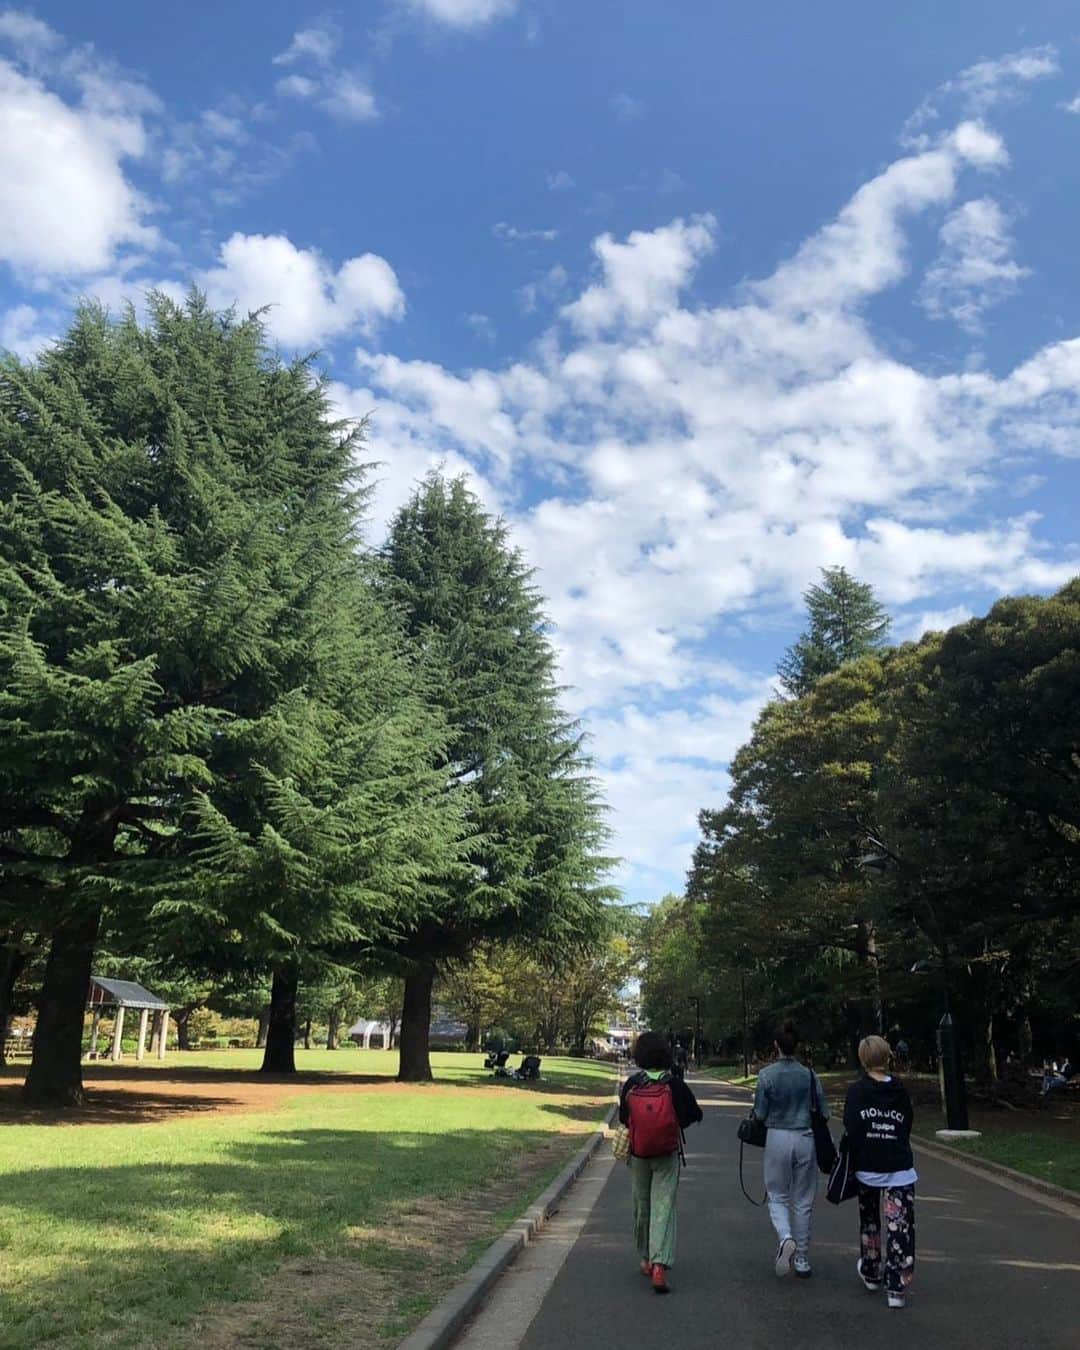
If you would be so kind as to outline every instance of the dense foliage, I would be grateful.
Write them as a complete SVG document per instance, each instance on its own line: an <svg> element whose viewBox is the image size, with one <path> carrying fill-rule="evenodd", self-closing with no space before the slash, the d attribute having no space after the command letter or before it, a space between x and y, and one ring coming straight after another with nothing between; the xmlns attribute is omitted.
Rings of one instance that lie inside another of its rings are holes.
<svg viewBox="0 0 1080 1350"><path fill-rule="evenodd" d="M19 983L40 975L33 1061L25 1091L32 1105L79 1102L84 1001L96 951L109 971L153 979L189 1014L199 998L259 1004L266 998L266 1069L291 1070L297 1018L324 1013L338 1033L357 979L433 968L474 941L524 936L573 946L598 935L603 908L600 814L574 729L560 714L538 597L499 523L487 519L461 485L430 480L398 520L387 566L361 547L366 480L358 464L363 429L333 420L323 383L305 360L286 365L267 348L259 318L214 314L196 294L183 306L152 296L148 323L85 306L64 339L31 365L6 356L0 364L0 856L0 1023L5 1024ZM406 993L406 1019L416 1056L426 1055L429 1008Z"/></svg>
<svg viewBox="0 0 1080 1350"><path fill-rule="evenodd" d="M823 1054L849 1052L860 1033L897 1028L929 1054L941 993L950 993L978 1078L993 1084L1000 1050L1026 1060L1034 1048L1052 1056L1077 1045L1080 972L1076 959L1080 922L1080 581L1052 596L1003 599L986 616L894 649L874 649L813 680L800 697L770 702L732 764L732 792L724 808L704 811L686 899L659 907L650 922L666 934L651 953L645 984L646 1007L659 1010L682 988L703 996L719 1039L742 1040L741 1009L733 993L749 986L750 1037L763 1049L776 1017L794 1013Z"/></svg>

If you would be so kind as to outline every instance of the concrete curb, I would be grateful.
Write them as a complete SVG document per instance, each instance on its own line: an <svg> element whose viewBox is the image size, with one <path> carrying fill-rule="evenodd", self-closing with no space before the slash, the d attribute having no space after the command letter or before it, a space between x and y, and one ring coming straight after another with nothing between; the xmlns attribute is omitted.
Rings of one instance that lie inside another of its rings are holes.
<svg viewBox="0 0 1080 1350"><path fill-rule="evenodd" d="M604 1141L617 1113L617 1102L611 1108L603 1124L526 1211L483 1254L461 1280L399 1345L398 1350L442 1350L450 1345L497 1281L529 1242L535 1238L548 1220L557 1210L561 1201Z"/></svg>
<svg viewBox="0 0 1080 1350"><path fill-rule="evenodd" d="M1080 1196L1077 1192L1055 1184L960 1148L953 1147L936 1140L912 1134L912 1143L931 1156L936 1156L942 1160L962 1162L979 1171L998 1176L1029 1189L1043 1193L1057 1200L1080 1208Z"/></svg>

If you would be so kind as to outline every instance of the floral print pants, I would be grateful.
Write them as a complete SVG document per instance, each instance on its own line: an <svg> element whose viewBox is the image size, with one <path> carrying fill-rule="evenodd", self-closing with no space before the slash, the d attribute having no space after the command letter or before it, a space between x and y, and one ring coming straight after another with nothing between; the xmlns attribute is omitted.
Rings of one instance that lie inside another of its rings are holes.
<svg viewBox="0 0 1080 1350"><path fill-rule="evenodd" d="M915 1253L914 1186L883 1189L859 1184L861 1271L871 1281L881 1281L884 1265L884 1283L889 1293L903 1294L913 1280ZM884 1197L884 1247L881 1212L882 1197Z"/></svg>

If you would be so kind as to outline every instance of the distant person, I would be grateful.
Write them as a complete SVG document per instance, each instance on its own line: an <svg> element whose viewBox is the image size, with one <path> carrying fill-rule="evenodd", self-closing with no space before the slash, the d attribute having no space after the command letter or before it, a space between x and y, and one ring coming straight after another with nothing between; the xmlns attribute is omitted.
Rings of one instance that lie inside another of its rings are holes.
<svg viewBox="0 0 1080 1350"><path fill-rule="evenodd" d="M668 1294L667 1272L674 1265L676 1234L676 1204L681 1158L682 1131L704 1117L691 1089L673 1073L672 1054L667 1041L660 1033L644 1032L634 1042L633 1055L638 1070L625 1081L620 1092L619 1120L629 1129L636 1247L641 1258L641 1272L650 1278L655 1293Z"/></svg>
<svg viewBox="0 0 1080 1350"><path fill-rule="evenodd" d="M1065 1088L1075 1075L1070 1059L1067 1055L1060 1065L1056 1061L1044 1066L1044 1074L1042 1088L1042 1095L1049 1095L1054 1092Z"/></svg>
<svg viewBox="0 0 1080 1350"><path fill-rule="evenodd" d="M777 1276L785 1276L793 1271L798 1278L807 1279L813 1274L809 1256L813 1207L817 1191L817 1158L811 1122L811 1108L814 1097L823 1116L828 1119L828 1104L818 1076L795 1057L800 1037L794 1025L788 1021L776 1031L775 1044L779 1059L762 1070L758 1077L753 1114L767 1126L764 1172L770 1217L779 1241L774 1265Z"/></svg>
<svg viewBox="0 0 1080 1350"><path fill-rule="evenodd" d="M673 1058L673 1070L678 1078L684 1079L688 1063L688 1053L684 1044L679 1040L675 1046Z"/></svg>
<svg viewBox="0 0 1080 1350"><path fill-rule="evenodd" d="M848 1087L844 1113L844 1125L859 1186L860 1252L857 1268L865 1288L877 1292L885 1287L889 1308L902 1309L914 1274L915 1250L914 1194L917 1180L910 1140L914 1109L902 1082L890 1074L891 1050L882 1037L870 1036L861 1041L858 1054L865 1074ZM884 1199L884 1231L881 1214Z"/></svg>

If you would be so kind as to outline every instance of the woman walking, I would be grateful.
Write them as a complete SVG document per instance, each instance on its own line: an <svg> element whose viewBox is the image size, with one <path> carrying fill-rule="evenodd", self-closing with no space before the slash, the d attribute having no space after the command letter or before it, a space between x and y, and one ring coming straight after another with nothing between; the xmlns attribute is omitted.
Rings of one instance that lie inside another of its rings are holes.
<svg viewBox="0 0 1080 1350"><path fill-rule="evenodd" d="M672 1072L672 1056L667 1040L656 1032L643 1032L634 1043L633 1056L639 1071L628 1078L620 1091L619 1120L629 1131L636 1245L641 1259L641 1272L650 1278L655 1293L668 1294L667 1273L674 1263L676 1232L676 1203L681 1157L681 1136L686 1127L703 1119L703 1114L690 1088Z"/></svg>
<svg viewBox="0 0 1080 1350"><path fill-rule="evenodd" d="M816 1108L827 1120L828 1105L818 1076L795 1057L800 1034L790 1021L778 1028L775 1038L778 1059L759 1073L753 1114L767 1126L764 1172L770 1218L779 1239L774 1268L778 1277L792 1273L805 1280L813 1275L809 1255L813 1207L817 1191L817 1160L810 1112Z"/></svg>
<svg viewBox="0 0 1080 1350"><path fill-rule="evenodd" d="M914 1272L915 1250L914 1192L917 1179L910 1142L913 1114L911 1103L903 1084L889 1073L891 1053L888 1043L880 1036L869 1036L859 1044L859 1059L865 1074L848 1088L844 1113L844 1125L859 1186L860 1242L859 1275L867 1289L877 1292L885 1287L889 1308L903 1309ZM881 1213L884 1204L884 1243Z"/></svg>

